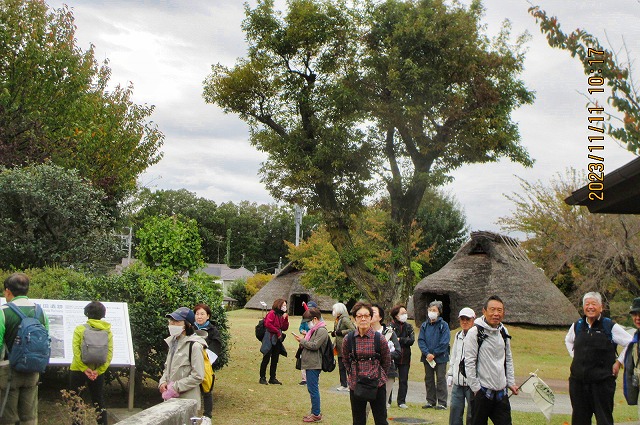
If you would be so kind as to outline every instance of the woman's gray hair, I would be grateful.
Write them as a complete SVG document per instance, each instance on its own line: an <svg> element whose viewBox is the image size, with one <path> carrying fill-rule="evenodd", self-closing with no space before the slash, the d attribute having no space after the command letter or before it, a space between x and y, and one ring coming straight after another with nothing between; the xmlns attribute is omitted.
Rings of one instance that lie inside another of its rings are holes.
<svg viewBox="0 0 640 425"><path fill-rule="evenodd" d="M583 306L587 299L595 299L601 305L603 305L603 302L601 294L598 292L587 292L583 297Z"/></svg>
<svg viewBox="0 0 640 425"><path fill-rule="evenodd" d="M337 303L332 306L332 311L336 312L337 315L342 316L349 316L349 314L346 305L342 303Z"/></svg>
<svg viewBox="0 0 640 425"><path fill-rule="evenodd" d="M434 306L438 308L439 314L441 316L443 312L443 304L441 301L435 300L429 304L428 308L430 308Z"/></svg>

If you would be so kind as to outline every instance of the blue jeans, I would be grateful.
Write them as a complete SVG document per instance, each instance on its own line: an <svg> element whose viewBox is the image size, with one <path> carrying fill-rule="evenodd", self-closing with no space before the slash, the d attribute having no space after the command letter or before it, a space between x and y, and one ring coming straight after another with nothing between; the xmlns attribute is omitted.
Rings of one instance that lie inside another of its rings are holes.
<svg viewBox="0 0 640 425"><path fill-rule="evenodd" d="M306 382L308 391L310 395L311 403L311 413L317 416L321 414L321 408L319 386L319 377L321 370L319 369L306 369Z"/></svg>
<svg viewBox="0 0 640 425"><path fill-rule="evenodd" d="M465 405L465 398L467 405L467 415L466 424L471 424L471 397L472 395L470 387L466 386L461 386L454 384L451 391L450 408L449 425L463 425L463 420Z"/></svg>

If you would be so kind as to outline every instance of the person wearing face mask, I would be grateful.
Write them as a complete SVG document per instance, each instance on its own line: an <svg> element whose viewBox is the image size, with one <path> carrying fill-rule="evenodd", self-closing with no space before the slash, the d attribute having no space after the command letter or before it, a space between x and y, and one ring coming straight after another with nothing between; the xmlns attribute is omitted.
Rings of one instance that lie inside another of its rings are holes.
<svg viewBox="0 0 640 425"><path fill-rule="evenodd" d="M294 338L298 341L302 349L301 358L301 365L302 369L306 370L306 382L311 401L311 413L303 417L303 423L318 422L322 420L319 386L319 378L322 367L322 350L325 346L329 338L328 332L320 312L319 308L309 308L303 315L303 320L306 320L309 325L310 329L304 336L293 334Z"/></svg>
<svg viewBox="0 0 640 425"><path fill-rule="evenodd" d="M310 328L307 320L302 319L299 327L299 331L302 336L306 335ZM316 308L319 306L313 301L309 301L308 303L302 302L302 305L305 311L305 312L312 308ZM305 369L301 369L301 380L299 385L306 385L306 373Z"/></svg>
<svg viewBox="0 0 640 425"><path fill-rule="evenodd" d="M448 324L441 318L443 306L441 301L435 300L428 305L428 319L421 325L418 340L418 344L422 354L421 360L424 364L425 372L426 404L422 407L425 409L432 408L443 410L447 408L447 399L448 393L446 379L446 366L449 360L449 352L450 330Z"/></svg>
<svg viewBox="0 0 640 425"><path fill-rule="evenodd" d="M355 330L355 326L350 317L345 304L341 303L335 303L332 308L332 314L335 319L334 322L334 331L331 332L331 336L335 337L335 341L334 346L337 350L337 361L339 369L340 385L337 389L339 391L349 391L347 380L347 375L346 368L342 360L342 343L345 336L350 332Z"/></svg>
<svg viewBox="0 0 640 425"><path fill-rule="evenodd" d="M260 378L259 383L265 385L269 384L282 385L277 379L276 375L277 371L277 366L280 354L284 348L282 343L285 337L283 332L289 328L289 324L287 310L287 303L285 299L280 298L275 300L269 313L265 316L264 325L266 330L260 350L263 356L260 368ZM270 361L270 378L268 383L266 379L266 369Z"/></svg>
<svg viewBox="0 0 640 425"><path fill-rule="evenodd" d="M169 337L165 339L169 349L163 373L158 387L163 399L168 400L172 398L184 398L196 400L198 411L200 408L200 400L201 396L200 387L204 377L204 359L202 351L207 345L204 339L195 333L195 313L187 307L181 307L173 312L166 315L168 322Z"/></svg>
<svg viewBox="0 0 640 425"><path fill-rule="evenodd" d="M408 316L406 306L400 304L393 307L390 312L392 319L390 325L397 336L400 347L400 355L395 363L398 373L398 378L399 384L397 400L398 407L405 409L409 407L406 404L406 397L408 389L408 378L411 360L411 347L415 341L415 335L413 325L407 323ZM391 404L391 398L387 401Z"/></svg>

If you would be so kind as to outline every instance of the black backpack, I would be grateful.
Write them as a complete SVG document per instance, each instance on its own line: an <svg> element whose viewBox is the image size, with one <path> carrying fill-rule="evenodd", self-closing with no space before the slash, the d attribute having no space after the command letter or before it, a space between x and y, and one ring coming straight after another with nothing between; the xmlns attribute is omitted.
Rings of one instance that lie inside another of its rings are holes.
<svg viewBox="0 0 640 425"><path fill-rule="evenodd" d="M475 324L475 325L478 330L477 339L478 349L477 351L479 356L479 351L483 341L489 336L481 325ZM505 347L505 374L506 372L506 360L507 340L512 338L506 331L504 327L500 327L500 332L504 341ZM466 378L465 359L463 356L459 364L459 372L462 376Z"/></svg>
<svg viewBox="0 0 640 425"><path fill-rule="evenodd" d="M255 334L256 338L260 341L262 341L264 337L266 332L266 328L264 324L264 318L259 320L259 321L255 327Z"/></svg>
<svg viewBox="0 0 640 425"><path fill-rule="evenodd" d="M331 372L335 369L336 365L336 360L334 354L334 346L330 338L328 338L327 341L322 350L322 366L321 368L323 372Z"/></svg>

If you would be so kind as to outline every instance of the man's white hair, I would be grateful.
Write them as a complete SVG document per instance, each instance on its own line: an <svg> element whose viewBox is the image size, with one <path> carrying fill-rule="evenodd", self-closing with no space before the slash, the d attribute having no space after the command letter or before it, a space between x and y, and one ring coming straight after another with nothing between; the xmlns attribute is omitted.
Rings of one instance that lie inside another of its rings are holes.
<svg viewBox="0 0 640 425"><path fill-rule="evenodd" d="M587 299L593 299L597 300L600 305L604 304L603 303L602 297L600 293L598 292L587 292L583 297L583 306Z"/></svg>

